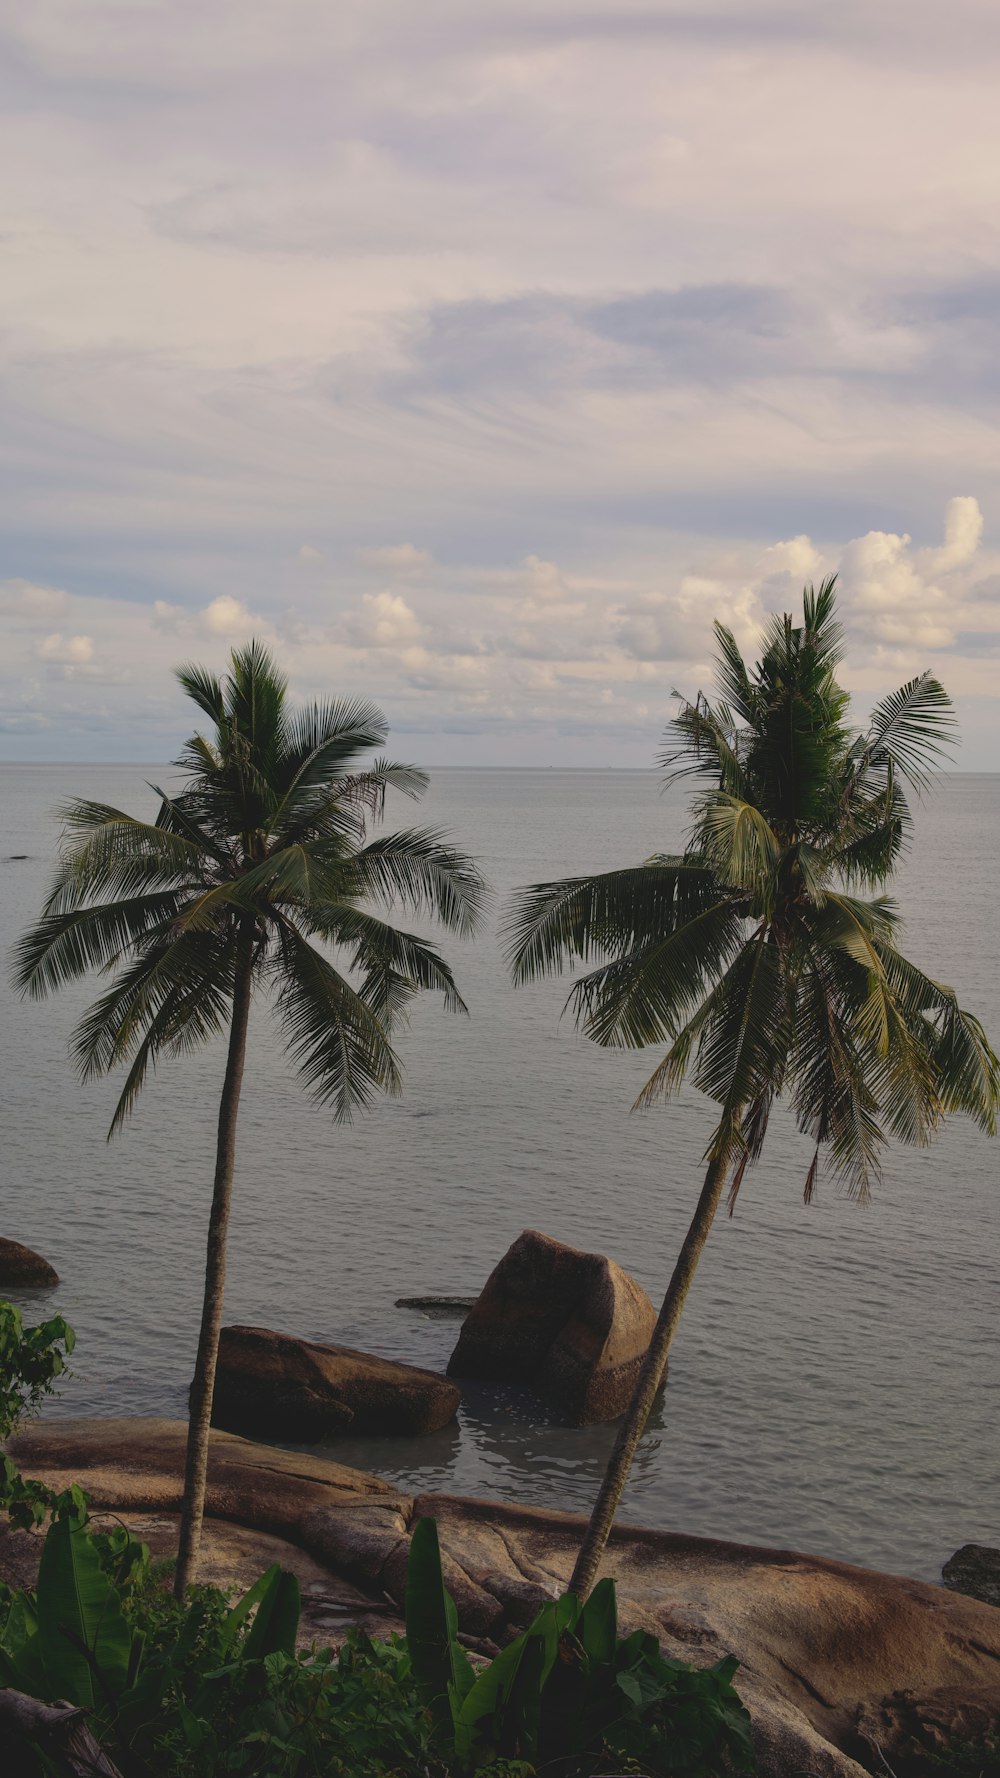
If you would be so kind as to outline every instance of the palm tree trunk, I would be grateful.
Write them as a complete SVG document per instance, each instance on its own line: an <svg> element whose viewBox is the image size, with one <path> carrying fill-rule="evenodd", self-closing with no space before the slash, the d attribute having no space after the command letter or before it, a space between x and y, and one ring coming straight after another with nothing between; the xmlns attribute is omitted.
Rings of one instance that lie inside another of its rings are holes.
<svg viewBox="0 0 1000 1778"><path fill-rule="evenodd" d="M727 1168L726 1157L711 1160L695 1212L678 1257L635 1388L619 1430L570 1582L570 1590L584 1601L593 1587L638 1443L644 1431L655 1397L662 1383L671 1346L700 1256L710 1231L723 1190Z"/></svg>
<svg viewBox="0 0 1000 1778"><path fill-rule="evenodd" d="M179 1600L195 1578L200 1547L206 1488L211 1417L224 1297L227 1237L235 1162L237 1116L243 1075L252 987L254 924L250 919L239 933L228 1058L219 1112L216 1165L209 1226L201 1326L189 1407L189 1425L178 1555L174 1591Z"/></svg>

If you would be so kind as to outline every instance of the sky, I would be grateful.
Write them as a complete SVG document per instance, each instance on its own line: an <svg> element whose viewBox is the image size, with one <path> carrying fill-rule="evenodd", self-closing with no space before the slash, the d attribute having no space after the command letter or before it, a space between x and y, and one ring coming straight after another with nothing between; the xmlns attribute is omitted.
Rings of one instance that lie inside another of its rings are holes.
<svg viewBox="0 0 1000 1778"><path fill-rule="evenodd" d="M981 0L475 0L0 0L0 759L168 759L193 724L171 668L190 658L221 668L232 646L255 634L272 645L298 698L368 695L387 711L394 754L430 765L651 765L677 689L709 685L714 617L751 650L770 611L795 608L803 583L838 571L849 647L843 674L858 709L929 666L945 681L962 719L962 769L1000 769L1000 7Z"/></svg>

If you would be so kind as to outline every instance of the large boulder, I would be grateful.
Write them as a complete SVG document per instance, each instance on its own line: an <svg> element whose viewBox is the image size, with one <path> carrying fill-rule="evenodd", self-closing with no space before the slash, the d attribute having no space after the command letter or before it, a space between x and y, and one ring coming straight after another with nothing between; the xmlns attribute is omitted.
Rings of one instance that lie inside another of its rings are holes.
<svg viewBox="0 0 1000 1778"><path fill-rule="evenodd" d="M540 1394L563 1421L579 1425L612 1420L625 1410L657 1319L649 1298L632 1277L606 1256L579 1251L534 1230L522 1232L495 1268L466 1319L448 1365L449 1375L523 1385Z"/></svg>
<svg viewBox="0 0 1000 1778"><path fill-rule="evenodd" d="M264 1328L233 1326L222 1330L213 1407L213 1424L247 1436L311 1443L348 1428L360 1433L418 1435L436 1431L455 1418L461 1391L444 1377L428 1371L341 1346L315 1343Z"/></svg>
<svg viewBox="0 0 1000 1778"><path fill-rule="evenodd" d="M12 1239L0 1237L0 1289L30 1287L50 1287L59 1284L58 1275L53 1267L39 1254L27 1246Z"/></svg>

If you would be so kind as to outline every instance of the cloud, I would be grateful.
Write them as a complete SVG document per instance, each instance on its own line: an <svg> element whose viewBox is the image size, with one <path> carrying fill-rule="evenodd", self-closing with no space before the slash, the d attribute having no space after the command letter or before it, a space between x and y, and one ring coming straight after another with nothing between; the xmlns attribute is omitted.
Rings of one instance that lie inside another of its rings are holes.
<svg viewBox="0 0 1000 1778"><path fill-rule="evenodd" d="M176 633L188 620L188 613L182 607L160 599L155 599L151 609L151 620L155 629Z"/></svg>
<svg viewBox="0 0 1000 1778"><path fill-rule="evenodd" d="M418 548L411 543L396 545L359 548L355 553L357 562L366 568L405 574L420 572L431 565L432 558L429 552Z"/></svg>
<svg viewBox="0 0 1000 1778"><path fill-rule="evenodd" d="M92 638L86 635L64 636L60 633L54 633L47 636L39 643L36 651L39 658L44 661L69 665L82 665L93 661L94 647Z"/></svg>
<svg viewBox="0 0 1000 1778"><path fill-rule="evenodd" d="M0 613L7 622L15 622L26 627L44 626L65 613L69 602L66 592L61 589L18 578L0 582Z"/></svg>
<svg viewBox="0 0 1000 1778"><path fill-rule="evenodd" d="M216 598L199 613L201 626L213 636L229 638L241 638L255 633L264 634L270 627L265 620L252 614L243 602L231 595L223 594Z"/></svg>
<svg viewBox="0 0 1000 1778"><path fill-rule="evenodd" d="M978 503L972 496L955 497L947 505L944 546L914 551L911 536L874 530L853 541L844 552L841 569L844 588L850 597L852 622L876 641L913 648L951 648L962 625L962 609L975 588L967 572L974 567L984 525Z"/></svg>
<svg viewBox="0 0 1000 1778"><path fill-rule="evenodd" d="M363 595L359 609L349 620L347 628L350 638L359 645L383 649L404 648L416 642L421 635L423 627L415 613L401 595L383 591Z"/></svg>
<svg viewBox="0 0 1000 1778"><path fill-rule="evenodd" d="M984 523L978 502L973 496L958 496L949 501L946 514L944 547L932 553L936 572L943 573L972 563L982 538Z"/></svg>

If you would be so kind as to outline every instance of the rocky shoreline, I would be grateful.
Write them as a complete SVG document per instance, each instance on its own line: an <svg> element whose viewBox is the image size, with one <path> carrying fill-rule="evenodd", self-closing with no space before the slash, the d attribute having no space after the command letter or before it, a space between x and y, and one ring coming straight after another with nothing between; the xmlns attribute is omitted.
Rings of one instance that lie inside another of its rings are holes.
<svg viewBox="0 0 1000 1778"><path fill-rule="evenodd" d="M616 1577L623 1628L650 1628L671 1656L700 1665L734 1653L741 1663L739 1687L753 1718L762 1774L855 1778L887 1759L901 1778L921 1770L922 1757L951 1738L975 1738L1000 1720L1000 1610L960 1593L811 1556L622 1526L613 1535L605 1569ZM372 1475L330 1461L214 1432L209 1473L204 1579L241 1584L275 1559L297 1572L304 1592L303 1638L336 1643L350 1622L382 1635L400 1627L409 1534L419 1517L437 1518L448 1586L455 1596L462 1629L474 1645L497 1646L567 1583L583 1520L575 1516L441 1494L408 1495ZM99 1511L114 1512L161 1553L170 1553L180 1501L185 1422L138 1419L60 1420L34 1425L10 1443L19 1466L58 1488L78 1479ZM0 1573L22 1585L36 1557L38 1539L29 1533L7 1533L0 1544Z"/></svg>

